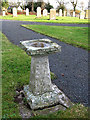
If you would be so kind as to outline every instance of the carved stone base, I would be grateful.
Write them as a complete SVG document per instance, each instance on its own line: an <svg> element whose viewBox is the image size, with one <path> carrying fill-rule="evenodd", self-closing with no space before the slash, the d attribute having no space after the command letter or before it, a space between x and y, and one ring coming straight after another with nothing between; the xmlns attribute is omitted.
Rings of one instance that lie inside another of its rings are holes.
<svg viewBox="0 0 90 120"><path fill-rule="evenodd" d="M47 92L41 95L39 95L35 96L30 90L29 85L25 85L27 86L24 86L24 93L28 103L30 105L31 109L35 110L36 109L43 108L51 106L58 104L60 104L65 107L67 108L72 106L73 104L72 103L65 95L62 91L58 89L56 85L52 85L52 87L53 91L51 92Z"/></svg>

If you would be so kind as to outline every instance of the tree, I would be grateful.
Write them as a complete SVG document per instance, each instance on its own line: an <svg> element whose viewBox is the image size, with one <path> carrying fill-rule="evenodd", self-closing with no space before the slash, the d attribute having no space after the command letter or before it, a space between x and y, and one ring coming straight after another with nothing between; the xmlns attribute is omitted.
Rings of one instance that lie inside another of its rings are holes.
<svg viewBox="0 0 90 120"><path fill-rule="evenodd" d="M62 10L63 13L66 7L64 6L70 2L66 2L65 0L57 0L55 1L59 4L57 8L57 11L59 11L59 9L63 9Z"/></svg>
<svg viewBox="0 0 90 120"><path fill-rule="evenodd" d="M71 4L72 2L74 13L75 11L77 6L78 0L70 0Z"/></svg>
<svg viewBox="0 0 90 120"><path fill-rule="evenodd" d="M50 12L50 9L54 8L52 7L54 6L50 5L49 1L47 4L46 2L45 9L49 10L47 11Z"/></svg>
<svg viewBox="0 0 90 120"><path fill-rule="evenodd" d="M4 0L6 1L3 0L2 3L2 10L5 10L7 14L7 10L9 6L8 1Z"/></svg>

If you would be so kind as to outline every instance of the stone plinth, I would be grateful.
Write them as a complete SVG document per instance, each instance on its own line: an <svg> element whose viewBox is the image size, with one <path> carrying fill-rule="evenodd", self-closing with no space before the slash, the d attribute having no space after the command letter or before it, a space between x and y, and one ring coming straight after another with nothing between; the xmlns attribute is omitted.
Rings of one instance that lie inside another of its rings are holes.
<svg viewBox="0 0 90 120"><path fill-rule="evenodd" d="M44 9L43 12L43 16L47 16L48 13L46 9Z"/></svg>
<svg viewBox="0 0 90 120"><path fill-rule="evenodd" d="M60 9L59 12L59 16L62 17L62 9Z"/></svg>
<svg viewBox="0 0 90 120"><path fill-rule="evenodd" d="M84 19L85 17L85 13L86 12L82 11L80 13L80 19Z"/></svg>
<svg viewBox="0 0 90 120"><path fill-rule="evenodd" d="M50 9L50 20L56 20L56 10L54 9Z"/></svg>
<svg viewBox="0 0 90 120"><path fill-rule="evenodd" d="M14 6L13 11L13 17L17 17L17 10Z"/></svg>
<svg viewBox="0 0 90 120"><path fill-rule="evenodd" d="M41 7L37 7L37 17L40 18L41 16Z"/></svg>
<svg viewBox="0 0 90 120"><path fill-rule="evenodd" d="M58 89L57 86L52 84L50 74L49 63L48 58L48 54L59 52L61 51L61 46L60 46L57 44L52 42L51 40L47 39L40 39L38 40L21 41L21 43L20 41L22 49L24 49L28 55L32 56L31 59L31 67L30 80L29 85L24 86L24 93L29 105L30 105L31 109L35 109L42 108L58 104L62 104L61 105L66 107L67 108L71 106L73 104L70 101L61 90Z"/></svg>
<svg viewBox="0 0 90 120"><path fill-rule="evenodd" d="M30 9L26 8L26 16L29 16L29 10Z"/></svg>

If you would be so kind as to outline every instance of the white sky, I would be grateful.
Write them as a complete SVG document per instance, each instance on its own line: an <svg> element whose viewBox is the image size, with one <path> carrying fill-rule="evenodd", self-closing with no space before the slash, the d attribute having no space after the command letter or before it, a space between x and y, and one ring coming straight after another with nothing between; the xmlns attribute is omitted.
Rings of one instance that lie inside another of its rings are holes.
<svg viewBox="0 0 90 120"><path fill-rule="evenodd" d="M45 0L43 1L48 2L49 1L51 5L53 5L55 9L58 5L57 0ZM84 9L87 9L88 5L88 2L89 0L78 0L78 6L80 6L80 3L83 1L84 3ZM67 4L66 7L68 9L73 9L72 4ZM10 1L14 1L12 2L16 1L14 2L19 1L31 1L33 0L7 0ZM70 2L70 0L63 0L66 2ZM78 7L75 9L79 9L82 10L80 9L82 8ZM38 1L36 0L35 0L34 1Z"/></svg>
<svg viewBox="0 0 90 120"><path fill-rule="evenodd" d="M78 6L79 6L81 5L79 4L83 1L84 3L84 8L85 10L88 6L88 2L89 0L78 0ZM49 0L49 1L54 7L55 8L56 8L58 4L55 2L58 0ZM72 4L68 4L65 6L69 9L72 9L72 7L73 9ZM70 2L70 0L65 0L65 2ZM77 7L77 9L79 9L81 8ZM43 0L46 1L48 0Z"/></svg>

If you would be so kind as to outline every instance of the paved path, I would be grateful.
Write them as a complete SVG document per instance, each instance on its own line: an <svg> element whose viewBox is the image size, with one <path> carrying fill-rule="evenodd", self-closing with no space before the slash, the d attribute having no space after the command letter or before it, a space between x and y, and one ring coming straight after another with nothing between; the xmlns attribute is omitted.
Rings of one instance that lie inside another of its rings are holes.
<svg viewBox="0 0 90 120"><path fill-rule="evenodd" d="M57 53L49 56L50 63L50 67L51 71L55 73L58 77L57 79L53 81L61 90L63 90L66 95L70 98L72 102L77 102L81 103L85 105L88 105L88 53L86 50L69 45L52 38L40 34L27 29L20 26L22 24L45 24L49 25L50 24L48 23L38 23L14 21L8 21L4 20L2 23L2 31L8 38L11 42L17 45L19 45L19 41L24 40L34 39L41 38L48 38L53 41L57 43L62 46L62 50L61 53ZM51 23L50 25L57 25ZM82 27L84 26L82 25L78 25ZM62 75L63 73L64 75L64 76ZM62 24L57 24L60 25Z"/></svg>

